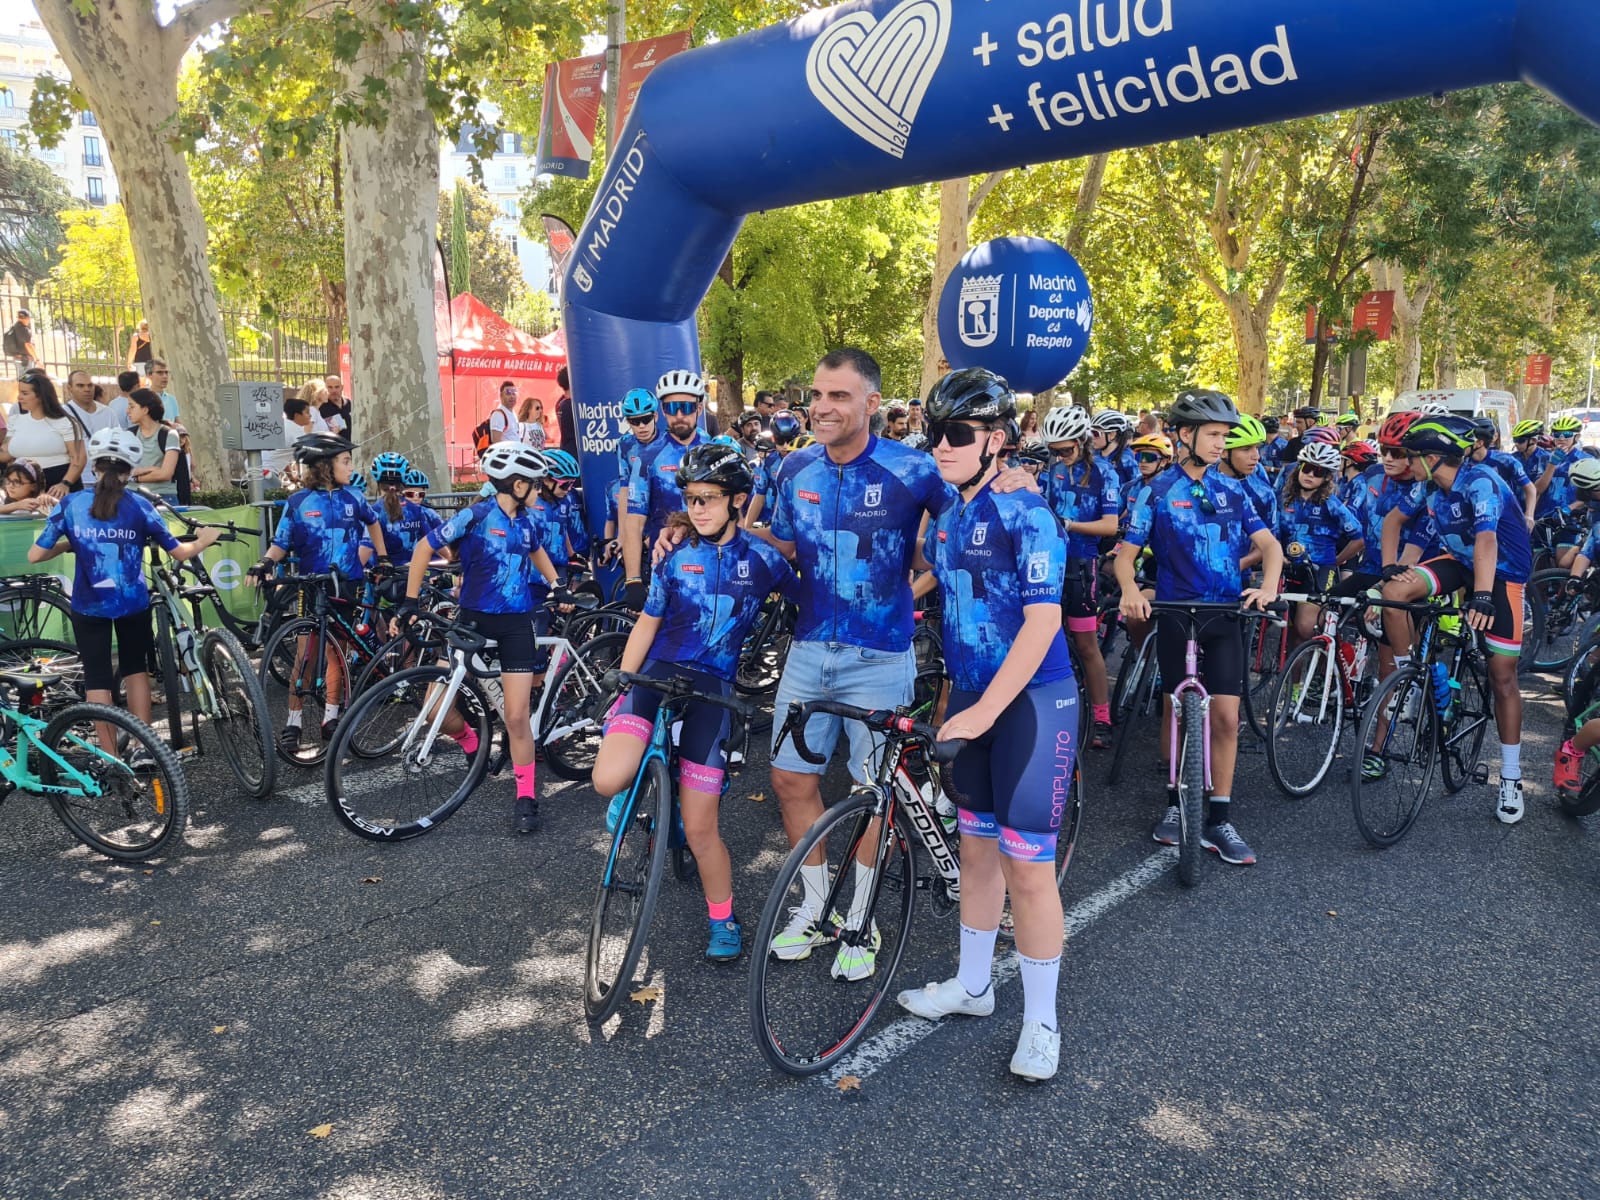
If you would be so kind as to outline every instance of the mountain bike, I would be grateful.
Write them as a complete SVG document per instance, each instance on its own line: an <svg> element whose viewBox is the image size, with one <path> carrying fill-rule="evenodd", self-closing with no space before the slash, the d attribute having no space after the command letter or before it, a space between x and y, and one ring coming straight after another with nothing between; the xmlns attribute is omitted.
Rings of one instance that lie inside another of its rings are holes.
<svg viewBox="0 0 1600 1200"><path fill-rule="evenodd" d="M1441 629L1441 620L1460 616L1464 610L1435 600L1412 603L1385 600L1378 605L1410 611L1419 626L1413 663L1396 669L1373 693L1362 712L1357 744L1373 763L1353 762L1350 779L1352 807L1358 830L1373 847L1384 848L1397 843L1411 830L1421 812L1437 765L1447 792L1453 794L1470 782L1487 782L1487 768L1480 762L1483 744L1494 715L1480 635L1462 622L1452 629Z"/></svg>
<svg viewBox="0 0 1600 1200"><path fill-rule="evenodd" d="M124 710L100 704L76 703L43 717L45 696L61 679L46 672L0 670L0 802L17 789L46 797L66 828L92 850L119 861L143 861L160 853L183 830L189 811L187 780L175 755L149 726Z"/></svg>
<svg viewBox="0 0 1600 1200"><path fill-rule="evenodd" d="M1364 612L1370 603L1362 598L1306 593L1285 593L1279 598L1290 603L1315 603L1322 608L1319 631L1292 652L1274 683L1267 707L1267 762L1276 785L1287 795L1298 798L1311 794L1324 782L1338 754L1342 735L1353 736L1359 715L1375 684L1376 641L1365 627Z"/></svg>
<svg viewBox="0 0 1600 1200"><path fill-rule="evenodd" d="M588 1019L601 1024L614 1015L631 987L643 955L666 868L667 854L682 827L674 781L678 776L678 748L670 730L691 703L707 703L725 710L733 717L722 748L729 767L722 782L725 796L734 770L733 743L742 738L747 743L752 706L734 696L722 697L697 691L693 681L682 677L660 678L613 670L606 672L603 685L607 696L632 687L645 687L662 695L647 746L613 832L597 889L587 942L584 1006ZM688 849L679 846L679 879L692 878L683 865Z"/></svg>
<svg viewBox="0 0 1600 1200"><path fill-rule="evenodd" d="M70 601L59 577L40 573L0 577L0 641L49 639L66 640L72 637Z"/></svg>

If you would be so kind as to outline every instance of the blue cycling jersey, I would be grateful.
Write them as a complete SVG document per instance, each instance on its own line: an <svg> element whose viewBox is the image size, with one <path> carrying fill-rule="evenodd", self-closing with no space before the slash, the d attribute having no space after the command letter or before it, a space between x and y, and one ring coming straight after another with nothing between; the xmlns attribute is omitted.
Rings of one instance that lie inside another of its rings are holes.
<svg viewBox="0 0 1600 1200"><path fill-rule="evenodd" d="M151 604L143 567L144 548L151 540L170 552L179 545L153 505L139 495L124 492L113 518L101 522L90 515L94 492L86 490L67 495L49 514L35 544L49 550L65 537L75 557L73 590L71 596L73 613L88 617L112 619L145 611Z"/></svg>
<svg viewBox="0 0 1600 1200"><path fill-rule="evenodd" d="M1431 517L1420 506L1425 485L1420 483L1398 482L1389 477L1380 463L1368 466L1359 477L1363 494L1354 509L1362 523L1365 546L1358 570L1367 574L1380 574L1384 566L1382 552L1382 528L1386 517L1409 496L1416 496L1419 510L1407 519L1402 532L1401 548L1414 545L1422 550L1424 558L1437 554L1439 550Z"/></svg>
<svg viewBox="0 0 1600 1200"><path fill-rule="evenodd" d="M777 548L740 530L726 544L718 545L706 540L687 539L653 570L643 614L662 620L647 656L653 661L674 663L727 680L734 678L744 641L756 623L764 600L772 591L790 591L795 573Z"/></svg>
<svg viewBox="0 0 1600 1200"><path fill-rule="evenodd" d="M586 555L589 550L589 539L582 502L578 492L569 492L566 496L561 498L555 506L557 518L565 530L567 541L573 554ZM559 568L564 564L556 564Z"/></svg>
<svg viewBox="0 0 1600 1200"><path fill-rule="evenodd" d="M1241 592L1240 560L1249 552L1253 535L1266 529L1243 486L1212 467L1197 481L1179 467L1162 473L1139 497L1131 513L1125 541L1138 548L1149 546L1160 565L1156 583L1156 600L1223 602L1237 599Z"/></svg>
<svg viewBox="0 0 1600 1200"><path fill-rule="evenodd" d="M544 549L559 579L567 578L569 560L568 541L563 514L558 503L539 495L527 506L525 511L535 531L536 546ZM549 590L542 576L536 573L530 582L536 603L542 603Z"/></svg>
<svg viewBox="0 0 1600 1200"><path fill-rule="evenodd" d="M1269 531L1279 528L1279 501L1278 494L1262 465L1258 463L1255 470L1238 481L1242 484L1258 517Z"/></svg>
<svg viewBox="0 0 1600 1200"><path fill-rule="evenodd" d="M1552 455L1551 451L1537 447L1527 455L1514 455L1529 480L1537 484L1550 464Z"/></svg>
<svg viewBox="0 0 1600 1200"><path fill-rule="evenodd" d="M1279 434L1262 445L1260 467L1271 477L1276 477L1281 468L1283 454L1287 444L1287 439Z"/></svg>
<svg viewBox="0 0 1600 1200"><path fill-rule="evenodd" d="M1474 565L1475 539L1479 533L1494 532L1497 536L1496 576L1510 583L1525 583L1531 573L1531 545L1521 510L1505 481L1491 468L1477 463L1463 463L1449 491L1435 484L1424 485L1426 507L1433 520L1443 552L1471 569ZM1409 515L1421 510L1419 501L1408 498L1398 506Z"/></svg>
<svg viewBox="0 0 1600 1200"><path fill-rule="evenodd" d="M1107 470L1099 460L1082 461L1070 466L1057 459L1040 477L1039 481L1045 501L1063 524L1073 522L1088 523L1121 513L1121 498L1118 480L1114 472ZM1100 537L1071 531L1068 535L1068 557L1074 559L1098 559Z"/></svg>
<svg viewBox="0 0 1600 1200"><path fill-rule="evenodd" d="M1304 548L1304 559L1312 565L1325 568L1334 566L1337 558L1339 536L1356 539L1364 537L1363 527L1351 509L1335 496L1322 500L1309 500L1302 495L1286 502L1281 513L1278 535L1287 555L1290 545L1297 543Z"/></svg>
<svg viewBox="0 0 1600 1200"><path fill-rule="evenodd" d="M399 518L391 518L383 505L376 506L379 524L382 528L387 555L390 562L399 565L408 564L416 546L423 536L442 525L442 518L434 510L403 499Z"/></svg>
<svg viewBox="0 0 1600 1200"><path fill-rule="evenodd" d="M1587 449L1576 447L1570 452L1557 451L1551 456L1556 465L1551 481L1536 507L1536 517L1568 510L1576 500L1576 494L1569 477L1570 468L1577 462L1594 457Z"/></svg>
<svg viewBox="0 0 1600 1200"><path fill-rule="evenodd" d="M1482 461L1486 465L1492 466L1512 490L1514 495L1520 500L1524 490L1531 483L1521 460L1514 455L1501 450L1490 449Z"/></svg>
<svg viewBox="0 0 1600 1200"><path fill-rule="evenodd" d="M544 584L530 557L541 545L541 530L524 510L509 518L496 500L482 500L456 514L450 521L427 535L429 543L435 550L454 545L463 570L459 601L462 608L488 613L522 614L534 610L533 583L537 579L542 589Z"/></svg>
<svg viewBox="0 0 1600 1200"><path fill-rule="evenodd" d="M379 515L364 495L351 486L327 490L301 490L289 495L272 543L295 556L298 571L302 574L334 573L351 580L363 579L364 572L359 553L361 542L369 527L379 522Z"/></svg>
<svg viewBox="0 0 1600 1200"><path fill-rule="evenodd" d="M916 537L924 511L938 517L953 500L955 492L942 480L931 456L886 439L871 437L864 452L845 464L834 463L819 444L791 453L781 467L771 528L777 541L795 543L799 570L797 640L840 643L896 653L908 649L912 631L912 606L909 577Z"/></svg>
<svg viewBox="0 0 1600 1200"><path fill-rule="evenodd" d="M698 427L688 443L681 443L670 435L658 437L633 457L628 489L628 513L645 517L645 533L647 541L653 540L671 514L684 510L682 494L677 482L677 469L688 450L709 441Z"/></svg>
<svg viewBox="0 0 1600 1200"><path fill-rule="evenodd" d="M1061 605L1068 547L1061 527L1041 497L1029 492L995 494L986 486L970 502L951 504L928 529L922 552L938 579L942 600L942 639L946 670L957 689L981 693L994 677L1012 647L1023 624L1025 607L1034 604ZM1059 622L1049 649L1028 687L1037 687L1072 675L1070 656Z"/></svg>

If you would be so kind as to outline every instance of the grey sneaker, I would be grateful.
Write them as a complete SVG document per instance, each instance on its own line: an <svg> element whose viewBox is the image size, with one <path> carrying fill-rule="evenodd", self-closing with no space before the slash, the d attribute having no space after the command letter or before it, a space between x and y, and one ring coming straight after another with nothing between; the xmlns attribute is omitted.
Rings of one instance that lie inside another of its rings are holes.
<svg viewBox="0 0 1600 1200"><path fill-rule="evenodd" d="M1181 823L1179 806L1173 805L1167 808L1164 816L1152 830L1152 840L1159 844L1167 846L1175 846L1179 844Z"/></svg>

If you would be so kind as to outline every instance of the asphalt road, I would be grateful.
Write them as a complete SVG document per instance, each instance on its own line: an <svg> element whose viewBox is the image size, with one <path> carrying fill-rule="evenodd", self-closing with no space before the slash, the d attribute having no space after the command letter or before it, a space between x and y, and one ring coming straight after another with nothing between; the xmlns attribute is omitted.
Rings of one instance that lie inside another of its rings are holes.
<svg viewBox="0 0 1600 1200"><path fill-rule="evenodd" d="M1052 1084L1022 1086L1006 1070L1020 1018L1020 986L1006 983L993 1018L948 1020L926 1036L881 1014L855 1090L770 1072L748 1034L745 963L719 968L703 962L704 908L697 891L668 882L654 930L648 980L663 992L595 1031L581 1015L583 936L601 857L601 801L586 789L541 779L548 831L531 839L510 836L510 779L495 781L433 835L380 848L344 833L318 798L315 775L289 771L286 794L259 804L238 798L219 755L194 765L197 817L180 851L147 867L120 867L79 848L40 801L12 797L0 885L0 1197L349 1197L696 1196L1600 1197L1599 983L1600 826L1562 817L1547 785L1558 715L1552 700L1533 701L1527 713L1528 817L1516 828L1496 823L1490 787L1432 799L1411 838L1383 853L1360 842L1342 787L1293 804L1275 795L1259 754L1242 757L1235 813L1262 860L1252 869L1212 867L1197 890L1181 891L1146 834L1161 800L1153 749L1113 794L1094 755L1087 826L1066 890L1076 917L1062 974L1063 1063ZM724 823L737 866L735 904L751 932L784 845L762 760L736 779ZM900 981L908 987L953 971L957 922L922 910Z"/></svg>

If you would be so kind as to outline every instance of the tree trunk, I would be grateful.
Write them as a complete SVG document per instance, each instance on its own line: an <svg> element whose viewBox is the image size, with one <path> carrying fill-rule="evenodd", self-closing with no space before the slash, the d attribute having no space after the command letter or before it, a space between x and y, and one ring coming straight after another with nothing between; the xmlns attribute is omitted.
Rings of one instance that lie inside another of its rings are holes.
<svg viewBox="0 0 1600 1200"><path fill-rule="evenodd" d="M919 396L926 397L944 369L939 365L945 361L938 334L938 311L943 289L953 269L968 248L970 177L964 176L958 179L943 181L940 186L940 212L933 277L923 316L924 348Z"/></svg>
<svg viewBox="0 0 1600 1200"><path fill-rule="evenodd" d="M1397 342L1395 390L1396 396L1419 388L1422 362L1421 322L1436 282L1433 276L1425 270L1414 290L1407 287L1404 270L1399 264L1375 261L1368 267L1376 289L1393 291L1395 297L1393 338Z"/></svg>
<svg viewBox="0 0 1600 1200"><path fill-rule="evenodd" d="M1087 163L1084 177L1080 185L1072 223L1064 247L1075 256L1081 252L1093 214L1103 189L1109 153L1102 153L1091 156Z"/></svg>
<svg viewBox="0 0 1600 1200"><path fill-rule="evenodd" d="M1457 387L1459 355L1454 310L1446 303L1441 309L1441 322L1442 326L1439 352L1435 368L1434 387L1443 390Z"/></svg>
<svg viewBox="0 0 1600 1200"><path fill-rule="evenodd" d="M1271 307L1267 307L1268 319L1262 320L1247 293L1233 292L1227 294L1226 306L1232 328L1238 361L1237 400L1241 411L1258 415L1263 409L1267 392L1269 367L1268 348L1268 329Z"/></svg>
<svg viewBox="0 0 1600 1200"><path fill-rule="evenodd" d="M406 64L392 84L386 122L382 127L347 126L342 132L345 214L345 258L354 419L366 451L399 451L434 478L450 478L445 450L433 290L439 183L436 125L423 97L427 83L423 64L425 48L414 38L391 30L379 41L367 43L349 70L352 88L366 75L382 76L396 60ZM380 29L379 6L368 0L366 16Z"/></svg>
<svg viewBox="0 0 1600 1200"><path fill-rule="evenodd" d="M164 28L157 22L153 3L101 4L80 8L71 0L37 0L36 9L90 110L96 114L126 210L143 305L151 324L155 350L171 366L172 384L193 449L196 487L225 486L226 466L215 394L217 385L231 378L220 308L208 267L205 224L183 158L166 142L163 131L178 112L177 75L182 57L198 33L235 13L237 5L197 3Z"/></svg>

